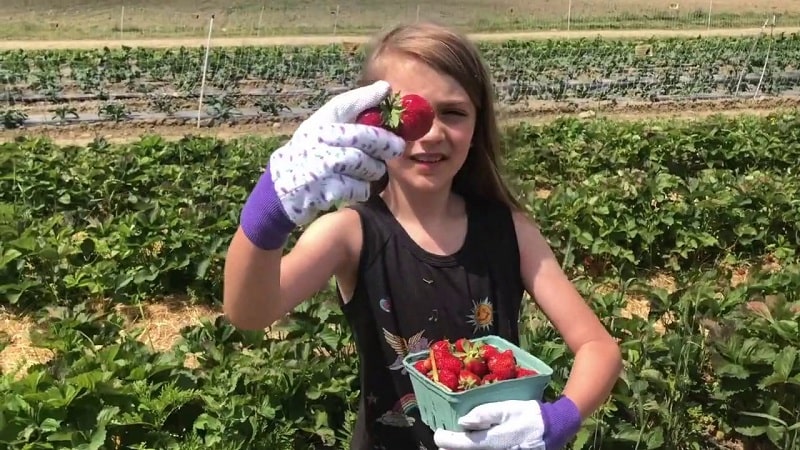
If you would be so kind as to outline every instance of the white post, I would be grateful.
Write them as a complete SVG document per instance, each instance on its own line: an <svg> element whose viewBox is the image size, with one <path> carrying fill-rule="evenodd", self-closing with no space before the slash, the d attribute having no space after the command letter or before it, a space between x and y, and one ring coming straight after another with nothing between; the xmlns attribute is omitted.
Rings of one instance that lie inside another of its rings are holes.
<svg viewBox="0 0 800 450"><path fill-rule="evenodd" d="M335 15L333 31L333 35L336 35L337 31L339 14L340 10L340 6L341 5L337 4Z"/></svg>
<svg viewBox="0 0 800 450"><path fill-rule="evenodd" d="M262 24L263 15L264 13L265 7L263 4L262 6L258 20L257 29L257 36L260 36L260 32Z"/></svg>
<svg viewBox="0 0 800 450"><path fill-rule="evenodd" d="M204 90L206 78L207 69L210 47L210 43L213 25L214 15L212 15L209 24L209 28L204 59L202 70L201 85L199 96L197 119L197 128L201 127L200 126L200 121L204 94Z"/></svg>
<svg viewBox="0 0 800 450"><path fill-rule="evenodd" d="M741 69L740 75L737 82L736 90L734 95L738 97L742 80L745 73L747 69L746 63L747 62L749 62L749 59L756 47L758 42L763 34L765 29L769 22L769 18L765 20L765 21L758 36L754 42L749 53L748 53L746 62L742 66L742 71Z"/></svg>
<svg viewBox="0 0 800 450"><path fill-rule="evenodd" d="M571 16L572 4L572 0L568 0L568 4L567 21L567 31L570 31L571 25Z"/></svg>
<svg viewBox="0 0 800 450"><path fill-rule="evenodd" d="M709 0L708 12L707 23L707 28L710 30L711 27L712 13L713 0Z"/></svg>
<svg viewBox="0 0 800 450"><path fill-rule="evenodd" d="M416 11L416 22L419 22L420 18L420 6L421 5L417 4Z"/></svg>
<svg viewBox="0 0 800 450"><path fill-rule="evenodd" d="M124 4L121 8L120 25L120 39L123 39L124 19Z"/></svg>
<svg viewBox="0 0 800 450"><path fill-rule="evenodd" d="M767 50L767 54L764 60L762 71L760 76L759 81L753 96L754 99L757 98L759 92L762 85L766 70L771 51L771 48L773 40L776 15L773 14L770 35L770 39Z"/></svg>

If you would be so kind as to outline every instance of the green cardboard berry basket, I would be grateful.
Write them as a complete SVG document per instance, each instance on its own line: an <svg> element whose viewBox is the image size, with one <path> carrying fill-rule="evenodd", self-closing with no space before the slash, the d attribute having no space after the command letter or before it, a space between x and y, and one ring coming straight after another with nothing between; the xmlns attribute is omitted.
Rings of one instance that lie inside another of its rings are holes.
<svg viewBox="0 0 800 450"><path fill-rule="evenodd" d="M491 335L473 339L470 341L493 345L501 351L511 349L519 365L538 371L536 375L515 379L500 381L460 392L451 392L429 379L414 367L414 363L428 357L429 350L409 354L403 360L403 365L409 373L422 421L433 430L441 428L446 430L463 431L458 424L458 419L475 407L485 403L512 400L541 400L545 389L550 381L553 371L549 365L512 343L498 336Z"/></svg>

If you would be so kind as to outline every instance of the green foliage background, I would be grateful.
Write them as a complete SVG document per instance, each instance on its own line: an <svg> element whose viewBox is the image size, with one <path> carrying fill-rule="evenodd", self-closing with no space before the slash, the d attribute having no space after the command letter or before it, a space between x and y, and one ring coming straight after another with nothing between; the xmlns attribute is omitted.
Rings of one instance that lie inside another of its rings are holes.
<svg viewBox="0 0 800 450"><path fill-rule="evenodd" d="M188 294L195 302L219 302L225 252L244 199L275 148L285 139L252 137L225 141L194 136L171 142L149 135L134 143L60 147L40 138L22 139L0 145L0 294L6 309L37 310L34 344L55 351L54 359L23 374L5 373L0 380L0 444L8 449L109 448L321 449L346 448L358 393L358 367L348 328L328 290L298 308L284 327L271 333L237 331L221 318L183 329L182 340L169 352L157 352L136 340L137 330L126 327L126 316L99 305L132 304L170 294ZM568 273L622 347L626 368L606 406L586 423L572 449L707 449L739 443L748 448L790 449L800 447L800 277L796 251L800 238L800 182L796 166L800 152L800 119L795 111L767 116L716 117L690 122L657 120L630 122L564 119L545 125L522 124L506 131L508 177L553 246ZM557 333L533 306L524 310L523 346L557 369L547 398L558 395L567 377L572 358ZM650 306L646 318L623 313L633 298L647 300ZM676 281L676 289L667 291L647 282L654 273L665 274ZM748 265L754 269L745 283L732 283L732 269ZM184 363L189 354L197 357L197 368ZM766 261L781 270L758 270Z"/></svg>

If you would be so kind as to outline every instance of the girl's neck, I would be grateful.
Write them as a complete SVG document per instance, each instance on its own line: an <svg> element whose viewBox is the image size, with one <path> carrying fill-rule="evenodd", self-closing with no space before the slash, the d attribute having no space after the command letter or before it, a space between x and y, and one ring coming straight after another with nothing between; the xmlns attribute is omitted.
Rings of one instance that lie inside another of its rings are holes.
<svg viewBox="0 0 800 450"><path fill-rule="evenodd" d="M436 192L422 192L406 189L390 182L381 194L382 199L399 222L407 222L418 223L423 226L435 225L453 218L454 215L462 215L464 211L463 202L448 189Z"/></svg>

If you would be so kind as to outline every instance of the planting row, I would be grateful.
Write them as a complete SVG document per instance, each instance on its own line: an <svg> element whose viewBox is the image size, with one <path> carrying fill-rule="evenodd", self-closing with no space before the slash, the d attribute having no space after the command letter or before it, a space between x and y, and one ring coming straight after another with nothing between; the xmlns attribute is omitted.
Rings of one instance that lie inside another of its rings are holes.
<svg viewBox="0 0 800 450"><path fill-rule="evenodd" d="M793 259L800 234L800 180L790 165L800 144L795 115L754 118L716 118L680 126L665 122L633 123L560 121L550 125L518 127L507 131L505 140L516 148L508 156L509 178L572 272L593 271L629 272L668 267L676 270L702 262L710 265L731 254L744 260L769 254L780 259ZM4 175L0 182L0 291L9 302L76 302L90 295L112 295L132 299L185 291L205 298L218 296L225 248L236 227L240 208L271 153L285 138L247 138L229 141L192 137L171 143L150 135L132 144L111 145L99 140L85 147L59 147L40 139L21 140L0 146L0 162ZM753 142L764 142L765 130L773 130L778 144L748 147ZM671 139L682 143L679 151L665 144ZM661 130L662 135L648 138L644 130ZM606 140L584 140L591 135L611 137Z"/></svg>
<svg viewBox="0 0 800 450"><path fill-rule="evenodd" d="M298 307L278 334L237 331L221 318L182 329L182 337L169 352L156 352L129 325L139 312L135 305L112 312L93 310L175 291L219 302L224 251L238 221L238 210L270 154L285 138L246 138L228 141L191 137L172 143L150 135L133 144L113 145L98 140L84 147L60 147L42 139L22 139L0 145L0 291L4 302L22 304L40 320L31 341L54 356L25 374L0 374L0 446L11 449L89 448L250 449L329 450L348 447L359 398L357 353L352 350L352 337L331 289ZM800 183L794 166L800 146L800 127L795 114L760 117L716 117L694 122L626 122L563 120L544 125L522 125L505 131L509 177L553 243L580 291L620 343L626 369L599 413L588 419L570 449L798 448L800 436L800 267L791 263L800 225ZM521 329L522 346L556 369L545 399L561 394L574 357L540 311L529 307ZM784 264L780 272L755 272L741 284L715 259L737 253L742 260L771 253ZM675 280L675 290L666 291L624 271L660 267ZM98 297L110 300L102 303L86 301ZM0 335L0 349L10 341Z"/></svg>
<svg viewBox="0 0 800 450"><path fill-rule="evenodd" d="M298 121L306 118L344 88L321 91L307 97L281 100L277 97L260 92L241 94L211 92L204 97L203 107L198 111L197 95L145 94L127 94L113 100L103 101L98 104L67 100L56 105L39 104L23 108L17 107L0 109L0 123L7 129L26 127L131 122L146 124L195 124L199 119L202 124L222 123L235 124L262 122ZM721 101L749 97L744 95L712 94L699 93L683 95L650 95L649 102ZM533 115L541 111L553 111L553 104L530 102L525 106L525 111ZM786 91L774 98L779 101L784 100L794 102L800 91ZM576 103L561 103L561 109L573 111ZM500 103L498 110L502 113L509 104ZM519 114L521 109L513 107L514 113ZM87 95L76 97L96 97Z"/></svg>
<svg viewBox="0 0 800 450"><path fill-rule="evenodd" d="M480 42L503 101L619 98L708 94L727 95L752 91L758 86L761 93L775 94L799 88L800 78L793 61L800 60L800 34L779 34L775 36L715 37L691 39L672 38L635 41L589 39L534 41ZM158 49L125 47L121 49L75 50L17 50L0 52L0 82L7 102L46 101L59 102L83 93L99 100L133 94L164 93L195 96L200 88L205 48ZM207 74L207 87L233 94L255 88L276 101L294 105L337 88L354 84L364 52L349 45L310 46L211 48Z"/></svg>
<svg viewBox="0 0 800 450"><path fill-rule="evenodd" d="M662 171L681 178L697 177L701 171L709 169L726 169L737 175L744 175L751 171L773 171L778 174L796 174L800 151L800 116L797 109L764 117L740 115L734 119L723 116L712 116L693 121L672 120L632 121L622 124L611 119L602 118L590 120L563 118L541 125L520 124L505 134L505 143L512 155L506 162L513 175L527 181L534 181L539 187L553 188L566 181L581 181L594 174L612 172L631 168L649 171Z"/></svg>
<svg viewBox="0 0 800 450"><path fill-rule="evenodd" d="M358 377L359 363L348 327L330 291L295 309L292 320L276 335L235 330L222 317L183 329L181 338L168 352L158 353L138 338L142 328L131 330L130 315L94 311L84 304L40 310L38 329L32 336L34 345L51 350L54 357L19 377L12 373L1 375L0 414L4 419L0 442L7 449L97 448L242 449L330 450L348 447L359 401ZM779 273L757 273L746 283L733 286L726 272L679 274L674 294L636 282L609 290L588 279L576 284L613 336L618 337L626 367L608 402L586 422L568 449L621 450L668 448L796 448L800 443L800 341L797 334L800 321L800 268L791 265ZM550 401L562 392L574 357L540 311L534 311L521 326L521 346L555 369L544 398ZM630 293L650 302L650 309L637 315L621 314L631 306Z"/></svg>

